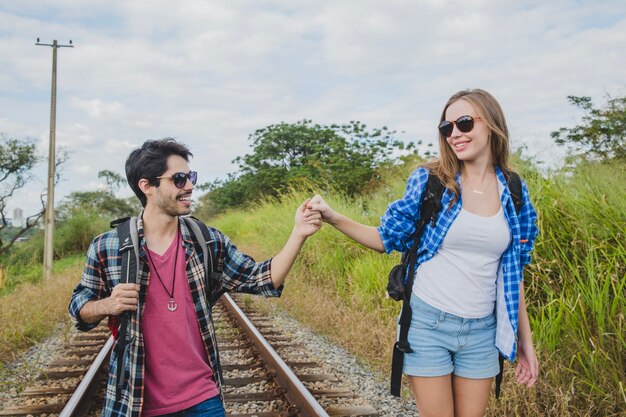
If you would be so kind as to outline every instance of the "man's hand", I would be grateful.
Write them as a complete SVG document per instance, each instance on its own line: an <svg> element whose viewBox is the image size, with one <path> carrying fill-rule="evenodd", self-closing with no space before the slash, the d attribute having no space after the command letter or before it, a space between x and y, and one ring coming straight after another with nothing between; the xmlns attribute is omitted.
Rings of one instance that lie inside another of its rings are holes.
<svg viewBox="0 0 626 417"><path fill-rule="evenodd" d="M105 309L104 314L116 316L125 311L136 311L138 307L139 289L139 284L121 283L114 287L110 296L103 300Z"/></svg>
<svg viewBox="0 0 626 417"><path fill-rule="evenodd" d="M317 232L322 227L322 217L319 212L306 209L311 199L307 199L296 211L294 233L305 238Z"/></svg>
<svg viewBox="0 0 626 417"><path fill-rule="evenodd" d="M138 307L139 289L141 287L137 284L121 283L113 287L110 297L98 300L92 300L86 303L80 310L79 314L81 319L87 323L95 323L100 321L108 316L117 316L126 311L136 311Z"/></svg>

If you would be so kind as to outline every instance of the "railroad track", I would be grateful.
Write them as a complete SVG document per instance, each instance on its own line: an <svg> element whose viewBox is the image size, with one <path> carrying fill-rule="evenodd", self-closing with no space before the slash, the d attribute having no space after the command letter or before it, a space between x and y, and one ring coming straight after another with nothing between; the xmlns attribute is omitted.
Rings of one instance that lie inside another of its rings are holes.
<svg viewBox="0 0 626 417"><path fill-rule="evenodd" d="M377 411L363 399L350 390L343 388L337 377L312 358L305 348L267 324L267 317L246 308L245 298L237 297L238 303L226 293L220 300L213 311L224 375L224 391L227 416L233 417L377 416ZM0 416L59 416L63 417L97 415L102 405L108 362L108 354L114 342L107 328L103 325L87 333L80 332L72 336L62 358L53 359L38 379L35 386L28 387L6 408L0 410Z"/></svg>

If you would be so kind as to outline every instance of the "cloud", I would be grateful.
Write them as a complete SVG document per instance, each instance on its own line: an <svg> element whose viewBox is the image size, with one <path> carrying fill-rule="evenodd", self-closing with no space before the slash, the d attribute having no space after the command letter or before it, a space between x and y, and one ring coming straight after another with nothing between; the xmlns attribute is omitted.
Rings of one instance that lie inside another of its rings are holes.
<svg viewBox="0 0 626 417"><path fill-rule="evenodd" d="M311 119L320 123L340 123L357 119L372 127L384 126L403 132L402 139L432 141L436 138L436 123L443 104L454 91L474 86L490 90L500 101L506 113L514 144L526 144L532 152L556 164L564 152L552 144L549 132L579 121L580 113L566 102L566 95L588 95L602 105L605 92L619 94L624 92L624 81L618 69L625 68L626 14L621 1L575 1L571 0L502 2L494 0L460 1L429 0L417 3L407 0L340 2L330 0L286 2L207 1L193 0L178 3L162 0L128 2L25 0L0 5L0 92L0 131L16 137L33 137L39 140L42 153L46 154L49 131L51 49L33 46L37 35L45 42L74 40L75 48L58 50L57 143L73 152L65 171L82 175L68 175L57 191L57 197L98 183L97 172L106 168L122 174L127 154L144 140L172 136L188 144L195 155L191 165L201 173L202 181L213 180L237 169L230 161L250 151L248 137L255 130L274 123ZM27 190L12 203L24 207L33 204ZM39 167L38 176L45 179L45 166Z"/></svg>
<svg viewBox="0 0 626 417"><path fill-rule="evenodd" d="M70 105L75 108L88 114L89 117L94 118L101 118L105 117L110 118L118 116L123 113L124 109L122 104L119 102L106 102L100 99L83 99L76 97L70 97Z"/></svg>

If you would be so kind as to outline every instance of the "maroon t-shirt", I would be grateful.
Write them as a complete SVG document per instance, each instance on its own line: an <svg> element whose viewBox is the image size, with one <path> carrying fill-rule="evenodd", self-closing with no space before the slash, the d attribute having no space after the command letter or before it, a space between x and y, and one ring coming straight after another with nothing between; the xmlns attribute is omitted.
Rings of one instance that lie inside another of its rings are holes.
<svg viewBox="0 0 626 417"><path fill-rule="evenodd" d="M185 251L179 235L162 256L149 251L150 279L141 323L145 344L145 389L142 415L148 417L181 411L219 394L202 340L186 274ZM168 309L171 299L168 293L172 294L172 284L174 288L173 299L177 307L173 312ZM163 283L159 282L159 275Z"/></svg>

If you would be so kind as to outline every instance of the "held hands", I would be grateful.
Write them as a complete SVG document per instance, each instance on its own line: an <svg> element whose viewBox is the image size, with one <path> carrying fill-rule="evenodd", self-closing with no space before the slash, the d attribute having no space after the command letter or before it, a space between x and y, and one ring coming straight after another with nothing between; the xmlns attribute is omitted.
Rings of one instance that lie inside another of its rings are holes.
<svg viewBox="0 0 626 417"><path fill-rule="evenodd" d="M307 199L296 211L294 233L298 234L301 237L305 238L314 234L322 227L322 217L319 212L308 209L308 206L311 199Z"/></svg>
<svg viewBox="0 0 626 417"><path fill-rule="evenodd" d="M308 204L307 209L317 212L321 215L321 219L325 222L332 224L334 218L336 214L334 210L330 207L322 197L318 194L311 199Z"/></svg>
<svg viewBox="0 0 626 417"><path fill-rule="evenodd" d="M517 383L526 385L531 388L535 383L538 377L539 371L539 365L535 350L532 343L519 343L518 362L515 372Z"/></svg>

